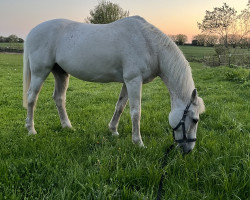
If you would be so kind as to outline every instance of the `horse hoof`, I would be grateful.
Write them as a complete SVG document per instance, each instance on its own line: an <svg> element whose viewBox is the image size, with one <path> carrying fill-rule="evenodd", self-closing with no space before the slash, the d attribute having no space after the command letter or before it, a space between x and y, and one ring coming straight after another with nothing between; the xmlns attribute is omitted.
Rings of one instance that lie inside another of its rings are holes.
<svg viewBox="0 0 250 200"><path fill-rule="evenodd" d="M114 132L112 132L112 136L118 137L119 135L120 134L116 131Z"/></svg>
<svg viewBox="0 0 250 200"><path fill-rule="evenodd" d="M65 124L67 125L62 125L62 128L66 129L70 129L74 128L70 125L69 125Z"/></svg>
<svg viewBox="0 0 250 200"><path fill-rule="evenodd" d="M109 124L108 126L109 130L112 134L112 136L118 137L119 135L119 134L116 128L114 128Z"/></svg>
<svg viewBox="0 0 250 200"><path fill-rule="evenodd" d="M67 128L72 129L72 126L70 122L65 122L61 124L62 126L62 128Z"/></svg>
<svg viewBox="0 0 250 200"><path fill-rule="evenodd" d="M142 148L146 148L143 142L141 141L143 140L133 140L133 143Z"/></svg>
<svg viewBox="0 0 250 200"><path fill-rule="evenodd" d="M30 130L28 133L28 135L36 135L38 133L34 130Z"/></svg>
<svg viewBox="0 0 250 200"><path fill-rule="evenodd" d="M139 147L142 148L147 148L143 143L143 141L140 145L139 143Z"/></svg>

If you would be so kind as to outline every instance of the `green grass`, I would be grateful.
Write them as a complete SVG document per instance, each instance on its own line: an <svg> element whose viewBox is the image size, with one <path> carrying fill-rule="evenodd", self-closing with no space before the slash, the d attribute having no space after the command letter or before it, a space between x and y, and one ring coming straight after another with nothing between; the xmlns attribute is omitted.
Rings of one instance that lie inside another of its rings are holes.
<svg viewBox="0 0 250 200"><path fill-rule="evenodd" d="M119 128L120 138L113 138L109 133L107 125L113 113L115 104L122 84L113 83L107 84L90 83L81 81L71 77L67 97L67 108L74 130L65 130L60 127L60 123L56 108L52 99L54 78L50 75L42 88L35 113L35 127L38 132L37 136L28 136L24 126L26 115L26 110L22 108L22 55L0 54L0 122L1 126L0 137L0 199L155 199L157 194L157 188L162 173L161 162L165 150L172 142L171 128L168 124L168 114L170 110L170 103L169 94L159 78L143 87L141 130L146 149L139 148L131 143L131 123L128 107L122 115ZM245 199L249 197L250 185L249 180L250 164L249 160L250 128L249 118L250 108L250 86L249 79L234 79L235 69L225 67L211 68L204 67L201 63L191 63L194 78L199 94L203 98L206 105L206 112L201 117L198 130L198 140L195 148L192 153L183 158L179 151L172 152L169 156L168 164L165 168L168 175L164 182L164 199L212 199ZM248 77L249 70L242 69L240 77Z"/></svg>
<svg viewBox="0 0 250 200"><path fill-rule="evenodd" d="M205 56L215 56L216 54L215 49L214 47L210 47L194 46L179 46L179 47L182 51L186 57L188 61L196 61L200 62L204 57ZM242 54L249 54L250 52L248 49L234 48L229 48L229 53L233 54L231 55L237 54L235 55Z"/></svg>
<svg viewBox="0 0 250 200"><path fill-rule="evenodd" d="M208 47L192 46L179 46L179 47L183 52L187 59L196 58L200 59L204 57L205 56L214 55L215 53L214 48L212 47Z"/></svg>

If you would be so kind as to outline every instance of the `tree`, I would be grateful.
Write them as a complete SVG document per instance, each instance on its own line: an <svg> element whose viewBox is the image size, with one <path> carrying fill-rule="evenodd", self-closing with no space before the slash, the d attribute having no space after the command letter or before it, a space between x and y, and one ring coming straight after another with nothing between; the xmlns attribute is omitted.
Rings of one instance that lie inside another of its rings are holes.
<svg viewBox="0 0 250 200"><path fill-rule="evenodd" d="M206 14L202 22L200 24L198 21L198 26L202 31L203 32L209 34L215 34L219 35L224 43L225 46L228 47L228 36L230 29L232 25L235 21L236 19L236 15L237 11L233 8L229 7L225 2L222 7L218 7L214 8L214 10L210 12L211 11L206 11Z"/></svg>
<svg viewBox="0 0 250 200"><path fill-rule="evenodd" d="M235 28L237 36L238 34L238 39L239 39L238 43L241 43L242 41L243 40L250 37L250 0L249 0L247 6L247 8L242 11L241 10L241 14L239 14L237 18L237 22Z"/></svg>
<svg viewBox="0 0 250 200"><path fill-rule="evenodd" d="M217 44L218 40L218 36L214 35L200 34L196 35L193 38L192 44L195 46L215 46Z"/></svg>
<svg viewBox="0 0 250 200"><path fill-rule="evenodd" d="M24 40L22 38L18 38L18 43L24 43Z"/></svg>
<svg viewBox="0 0 250 200"><path fill-rule="evenodd" d="M216 35L208 35L207 38L206 42L208 47L209 45L211 47L216 45L218 41L219 37Z"/></svg>
<svg viewBox="0 0 250 200"><path fill-rule="evenodd" d="M187 36L183 34L180 34L176 35L176 43L179 45L184 45L187 41Z"/></svg>
<svg viewBox="0 0 250 200"><path fill-rule="evenodd" d="M176 44L177 39L176 35L169 35L169 36Z"/></svg>
<svg viewBox="0 0 250 200"><path fill-rule="evenodd" d="M193 38L193 40L197 41L196 42L196 46L206 46L207 35L205 34L197 34L199 35L195 35Z"/></svg>
<svg viewBox="0 0 250 200"><path fill-rule="evenodd" d="M11 35L6 38L6 42L10 42L14 43L19 41L19 38L15 35Z"/></svg>
<svg viewBox="0 0 250 200"><path fill-rule="evenodd" d="M102 1L92 10L90 10L90 17L87 17L87 19L85 19L85 22L95 24L105 24L110 23L123 18L129 16L129 11L125 11L117 4L107 1Z"/></svg>
<svg viewBox="0 0 250 200"><path fill-rule="evenodd" d="M170 38L178 45L184 45L187 41L187 36L183 34L179 34L175 35L169 35Z"/></svg>
<svg viewBox="0 0 250 200"><path fill-rule="evenodd" d="M0 43L6 42L6 38L2 36L0 36Z"/></svg>

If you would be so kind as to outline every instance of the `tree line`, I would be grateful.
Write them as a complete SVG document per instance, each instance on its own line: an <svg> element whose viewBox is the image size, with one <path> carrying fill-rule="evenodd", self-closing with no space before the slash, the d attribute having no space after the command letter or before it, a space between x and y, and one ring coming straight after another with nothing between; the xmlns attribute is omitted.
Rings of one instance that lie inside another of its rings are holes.
<svg viewBox="0 0 250 200"><path fill-rule="evenodd" d="M225 3L220 7L215 7L213 11L209 11L207 10L203 20L197 23L198 28L201 30L201 34L195 35L192 41L192 45L197 46L208 46L212 47L217 45L221 45L226 48L231 47L235 48L237 47L246 48L250 49L250 0L249 0L247 5L245 9L241 11L241 13L237 15L237 11ZM178 45L183 45L187 40L187 36L183 34L176 35L169 35Z"/></svg>
<svg viewBox="0 0 250 200"><path fill-rule="evenodd" d="M197 24L202 33L194 36L192 40L192 45L197 46L210 46L212 47L219 44L228 47L235 47L239 46L243 48L249 48L250 44L250 7L250 0L249 1L246 8L238 15L236 10L224 3L222 7L217 7L212 11L206 11L206 14L202 22ZM102 24L107 24L125 17L129 17L129 11L124 10L117 4L107 1L102 0L94 9L90 10L90 16L85 19L85 23ZM188 42L188 37L184 34L179 34L175 35L169 35L172 40L178 45L183 45Z"/></svg>
<svg viewBox="0 0 250 200"><path fill-rule="evenodd" d="M0 43L22 43L25 41L23 39L18 37L18 36L11 34L13 35L7 36L9 37L0 36Z"/></svg>
<svg viewBox="0 0 250 200"><path fill-rule="evenodd" d="M216 45L223 45L230 47L234 48L238 47L245 48L250 48L250 36L242 37L240 35L232 34L228 34L227 37L227 41L226 45L225 44L225 42L222 38L217 35L202 34L198 34L193 37L192 44L194 46L204 46L213 47Z"/></svg>

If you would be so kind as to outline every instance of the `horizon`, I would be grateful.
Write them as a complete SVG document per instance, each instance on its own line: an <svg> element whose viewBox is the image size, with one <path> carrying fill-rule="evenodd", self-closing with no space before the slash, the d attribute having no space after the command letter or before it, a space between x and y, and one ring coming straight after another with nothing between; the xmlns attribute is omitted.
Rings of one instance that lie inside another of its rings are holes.
<svg viewBox="0 0 250 200"><path fill-rule="evenodd" d="M204 2L199 0L192 0L188 1L182 0L173 1L159 0L150 1L136 0L138 1L130 0L125 1L119 0L113 0L110 2L119 4L122 9L128 10L130 16L139 15L168 35L173 35L182 34L187 35L189 44L191 42L194 36L201 33L197 26L197 22L201 22L205 15L206 10L212 11L214 7L221 7L224 2L235 9L238 15L246 7L248 0L228 0L212 0ZM14 34L21 38L25 39L31 29L40 23L51 19L62 18L70 19L76 21L83 22L89 15L90 10L94 8L98 4L99 0L88 1L84 0L55 0L52 2L48 0L45 0L41 2L35 2L31 0L24 0L21 2L17 0L4 0L1 2L0 13L0 36L8 37L10 35Z"/></svg>

